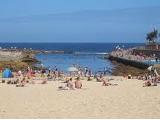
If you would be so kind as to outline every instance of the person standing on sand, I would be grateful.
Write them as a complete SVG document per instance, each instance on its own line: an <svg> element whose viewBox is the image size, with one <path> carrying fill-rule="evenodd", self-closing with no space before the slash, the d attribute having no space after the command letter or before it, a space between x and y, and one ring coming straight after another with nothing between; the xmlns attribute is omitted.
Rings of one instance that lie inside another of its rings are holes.
<svg viewBox="0 0 160 120"><path fill-rule="evenodd" d="M80 77L77 77L75 83L75 88L80 89L82 88L82 82L80 81Z"/></svg>

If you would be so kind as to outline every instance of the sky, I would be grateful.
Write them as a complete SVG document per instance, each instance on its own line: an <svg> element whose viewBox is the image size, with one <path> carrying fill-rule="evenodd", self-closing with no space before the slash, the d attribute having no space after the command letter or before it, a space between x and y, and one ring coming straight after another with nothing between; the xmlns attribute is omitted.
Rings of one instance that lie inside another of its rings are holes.
<svg viewBox="0 0 160 120"><path fill-rule="evenodd" d="M0 42L144 42L146 32L151 30L155 27L159 27L160 19L158 15L158 10L160 10L160 0L0 0L0 37ZM154 13L152 19L150 16ZM137 13L138 15L134 14Z"/></svg>

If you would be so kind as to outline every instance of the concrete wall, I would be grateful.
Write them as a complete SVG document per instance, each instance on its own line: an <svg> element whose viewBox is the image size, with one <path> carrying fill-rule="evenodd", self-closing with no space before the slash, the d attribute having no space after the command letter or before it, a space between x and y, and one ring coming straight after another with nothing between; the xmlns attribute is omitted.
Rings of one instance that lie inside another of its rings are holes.
<svg viewBox="0 0 160 120"><path fill-rule="evenodd" d="M108 58L109 60L113 60L124 64L127 65L133 66L141 69L146 69L150 66L149 65L141 62L130 60L118 57L115 57L110 55Z"/></svg>

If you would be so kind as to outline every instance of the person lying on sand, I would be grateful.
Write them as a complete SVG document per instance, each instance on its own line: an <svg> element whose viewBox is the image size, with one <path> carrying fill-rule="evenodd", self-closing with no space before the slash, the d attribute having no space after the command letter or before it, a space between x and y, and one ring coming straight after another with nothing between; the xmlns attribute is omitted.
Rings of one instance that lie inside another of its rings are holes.
<svg viewBox="0 0 160 120"><path fill-rule="evenodd" d="M46 84L47 83L47 79L44 79L41 84Z"/></svg>
<svg viewBox="0 0 160 120"><path fill-rule="evenodd" d="M74 86L72 81L72 77L71 79L66 81L67 82L65 86L59 86L58 89L61 90L74 90Z"/></svg>
<svg viewBox="0 0 160 120"><path fill-rule="evenodd" d="M148 79L143 85L143 87L147 87L151 86L151 83Z"/></svg>
<svg viewBox="0 0 160 120"><path fill-rule="evenodd" d="M82 88L82 82L80 81L80 77L77 77L75 83L75 88L80 89Z"/></svg>
<svg viewBox="0 0 160 120"><path fill-rule="evenodd" d="M71 89L66 86L59 86L58 89L61 90L69 90Z"/></svg>
<svg viewBox="0 0 160 120"><path fill-rule="evenodd" d="M20 79L14 79L7 81L7 84L17 84L19 80Z"/></svg>
<svg viewBox="0 0 160 120"><path fill-rule="evenodd" d="M119 84L113 84L108 82L108 79L107 81L103 79L102 78L102 83L103 81L102 86L112 86L110 85L114 86Z"/></svg>

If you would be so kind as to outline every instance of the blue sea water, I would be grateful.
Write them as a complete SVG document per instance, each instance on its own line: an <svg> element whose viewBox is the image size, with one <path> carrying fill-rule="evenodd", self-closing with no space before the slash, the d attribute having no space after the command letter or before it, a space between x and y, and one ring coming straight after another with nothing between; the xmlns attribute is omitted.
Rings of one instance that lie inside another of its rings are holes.
<svg viewBox="0 0 160 120"><path fill-rule="evenodd" d="M144 44L141 43L0 43L0 47L5 48L15 47L20 48L30 48L38 50L63 50L67 52L77 51L78 52L109 52L115 49L115 48L118 44L120 47L129 48L137 46L140 46Z"/></svg>
<svg viewBox="0 0 160 120"><path fill-rule="evenodd" d="M104 53L108 53L115 49L115 48L118 44L121 47L126 48L130 48L143 45L144 44L138 43L0 43L0 47L5 48L9 48L13 47L20 48L31 48L37 50L56 50L65 51L66 54L40 54L36 55L36 58L40 60L44 66L52 68L56 67L61 70L66 71L68 67L72 66L74 64L78 64L84 67L87 67L91 69L95 72L99 71L103 71L106 67L109 71L115 66L108 60L103 59Z"/></svg>

